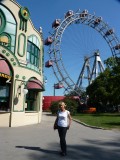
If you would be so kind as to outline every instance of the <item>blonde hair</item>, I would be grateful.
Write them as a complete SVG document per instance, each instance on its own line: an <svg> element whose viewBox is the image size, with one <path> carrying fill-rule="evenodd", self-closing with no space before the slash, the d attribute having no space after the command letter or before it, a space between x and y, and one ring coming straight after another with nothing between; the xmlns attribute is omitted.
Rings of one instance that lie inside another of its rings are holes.
<svg viewBox="0 0 120 160"><path fill-rule="evenodd" d="M60 101L58 105L60 107L62 104L65 108L66 106L66 104L62 101Z"/></svg>

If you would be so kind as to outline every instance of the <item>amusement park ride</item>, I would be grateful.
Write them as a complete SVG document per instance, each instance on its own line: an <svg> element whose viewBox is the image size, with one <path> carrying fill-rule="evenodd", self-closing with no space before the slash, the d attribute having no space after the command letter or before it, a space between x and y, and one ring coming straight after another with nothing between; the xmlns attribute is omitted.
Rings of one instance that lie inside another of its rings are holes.
<svg viewBox="0 0 120 160"><path fill-rule="evenodd" d="M75 91L80 96L80 92L83 81L86 78L88 81L88 85L92 83L92 82L99 74L99 72L103 72L104 70L104 66L100 57L100 54L99 49L95 50L93 54L90 56L84 56L84 63L80 73L76 82L71 78L66 69L64 65L64 63L61 57L62 53L61 54L61 49L62 37L64 32L68 27L69 26L75 24L87 25L87 26L92 28L98 32L103 38L106 41L111 52L111 56L112 56L116 57L120 55L120 43L113 29L106 24L102 19L102 17L98 17L93 14L89 14L87 10L82 11L82 13L79 9L76 13L71 10L69 10L65 15L63 19L56 19L52 24L52 31L45 41L44 44L49 47L48 52L49 56L49 60L45 63L45 67L50 68L48 67L52 67L54 73L59 83L55 84L54 83L54 88L58 89L60 88L64 88L68 93L71 91ZM90 64L90 60L94 58L92 66ZM85 77L85 70L87 70L87 74Z"/></svg>
<svg viewBox="0 0 120 160"><path fill-rule="evenodd" d="M84 63L81 71L77 81L76 86L78 86L80 88L82 85L83 79L87 79L88 80L88 84L91 84L94 79L97 78L98 75L105 70L104 66L100 57L99 51L97 51L99 50L95 51L93 56L89 57L85 57L84 59ZM91 69L90 63L90 59L93 58L94 58L94 62L92 67ZM85 76L85 69L87 70L87 74Z"/></svg>

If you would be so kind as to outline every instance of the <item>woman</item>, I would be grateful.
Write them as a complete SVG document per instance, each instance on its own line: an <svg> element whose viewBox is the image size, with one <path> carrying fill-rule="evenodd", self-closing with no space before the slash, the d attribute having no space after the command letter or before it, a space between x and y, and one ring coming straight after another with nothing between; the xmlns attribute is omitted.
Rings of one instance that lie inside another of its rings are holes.
<svg viewBox="0 0 120 160"><path fill-rule="evenodd" d="M58 126L58 132L60 140L61 151L61 155L64 156L67 154L66 138L67 129L69 129L71 124L72 119L69 111L65 108L66 106L64 102L59 102L59 110L57 114L57 117L54 124L54 130L55 128L56 122Z"/></svg>

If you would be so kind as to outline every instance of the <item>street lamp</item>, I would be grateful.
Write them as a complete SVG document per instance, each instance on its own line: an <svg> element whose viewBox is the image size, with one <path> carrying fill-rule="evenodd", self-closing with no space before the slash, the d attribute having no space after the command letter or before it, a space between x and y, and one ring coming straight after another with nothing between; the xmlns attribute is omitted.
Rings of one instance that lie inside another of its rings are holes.
<svg viewBox="0 0 120 160"><path fill-rule="evenodd" d="M21 82L20 86L19 84L17 91L19 96L20 95L21 95L22 84L23 85L24 85L23 91L22 89L24 95L26 95L28 93L28 89L26 87L26 82Z"/></svg>
<svg viewBox="0 0 120 160"><path fill-rule="evenodd" d="M47 77L45 76L43 80L43 81L46 85L47 81Z"/></svg>

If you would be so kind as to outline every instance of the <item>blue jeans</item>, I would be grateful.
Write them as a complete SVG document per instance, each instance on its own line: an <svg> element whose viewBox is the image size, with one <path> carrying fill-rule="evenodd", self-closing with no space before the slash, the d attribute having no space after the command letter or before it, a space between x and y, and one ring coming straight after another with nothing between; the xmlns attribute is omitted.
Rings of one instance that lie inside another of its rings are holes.
<svg viewBox="0 0 120 160"><path fill-rule="evenodd" d="M67 127L60 127L59 125L58 130L58 132L60 140L61 151L64 153L66 153L67 152L66 139Z"/></svg>

